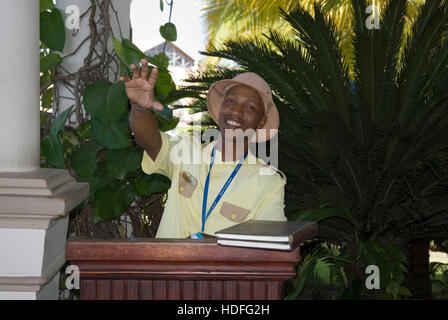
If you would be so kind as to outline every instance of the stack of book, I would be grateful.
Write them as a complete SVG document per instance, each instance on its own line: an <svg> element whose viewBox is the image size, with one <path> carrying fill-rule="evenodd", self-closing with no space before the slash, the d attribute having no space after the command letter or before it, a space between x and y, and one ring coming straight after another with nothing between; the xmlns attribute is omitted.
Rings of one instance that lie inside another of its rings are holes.
<svg viewBox="0 0 448 320"><path fill-rule="evenodd" d="M243 247L292 251L302 242L310 239L317 234L317 223L313 222L306 222L288 221L284 222L274 221L251 220L232 227L216 232L217 243L221 245Z"/></svg>

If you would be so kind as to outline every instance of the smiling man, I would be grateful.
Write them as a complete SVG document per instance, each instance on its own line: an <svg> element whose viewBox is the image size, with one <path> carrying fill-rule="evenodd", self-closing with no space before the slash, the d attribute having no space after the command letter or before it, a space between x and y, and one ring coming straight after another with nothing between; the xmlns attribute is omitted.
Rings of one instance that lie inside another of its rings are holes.
<svg viewBox="0 0 448 320"><path fill-rule="evenodd" d="M243 73L232 79L221 80L213 84L209 90L207 97L208 110L221 130L217 140L203 145L200 137L191 136L178 142L159 130L156 122L150 111L153 108L161 111L164 107L154 99L154 86L159 72L154 68L148 81L149 68L146 60L141 60L142 70L133 65L133 78L123 76L121 80L125 82L127 94L132 103L131 126L137 142L144 150L142 165L143 171L148 174L157 173L167 176L172 182L162 219L156 237L163 238L201 238L205 235L213 235L220 230L251 219L286 221L284 213L284 188L286 181L284 176L255 157L249 150L249 143L269 140L276 133L279 123L279 116L269 87L263 79L254 73ZM195 158L201 161L190 161Z"/></svg>

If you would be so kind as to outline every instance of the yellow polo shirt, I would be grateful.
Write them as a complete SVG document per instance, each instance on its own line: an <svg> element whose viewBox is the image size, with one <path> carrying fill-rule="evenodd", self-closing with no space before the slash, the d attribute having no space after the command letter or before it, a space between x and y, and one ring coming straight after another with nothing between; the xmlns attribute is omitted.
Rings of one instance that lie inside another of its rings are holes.
<svg viewBox="0 0 448 320"><path fill-rule="evenodd" d="M178 141L161 131L162 146L155 162L144 152L142 162L142 169L146 174L158 173L166 176L171 179L171 186L156 238L185 238L194 233L201 231L202 221L202 205L205 181L208 173L212 149L217 142L202 145L201 141L199 136L184 136ZM286 183L286 178L272 168L264 164L249 152L248 156L224 194L208 218L205 225L205 233L212 235L221 230L248 220L264 220L287 221L284 212L284 187ZM215 161L211 172L207 202L207 212L239 161L233 162L223 162L221 152L216 150Z"/></svg>

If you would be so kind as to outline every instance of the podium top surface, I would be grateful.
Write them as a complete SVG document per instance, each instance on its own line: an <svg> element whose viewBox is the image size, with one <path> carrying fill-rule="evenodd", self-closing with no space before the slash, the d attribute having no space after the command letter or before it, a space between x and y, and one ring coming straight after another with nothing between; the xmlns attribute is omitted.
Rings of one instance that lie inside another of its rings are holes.
<svg viewBox="0 0 448 320"><path fill-rule="evenodd" d="M66 258L70 261L168 261L188 262L217 262L221 261L244 262L296 262L299 256L299 247L291 252L262 249L243 248L218 245L215 239L202 239L198 240L186 239L162 239L147 238L143 239L121 240L87 239L69 239L66 246Z"/></svg>

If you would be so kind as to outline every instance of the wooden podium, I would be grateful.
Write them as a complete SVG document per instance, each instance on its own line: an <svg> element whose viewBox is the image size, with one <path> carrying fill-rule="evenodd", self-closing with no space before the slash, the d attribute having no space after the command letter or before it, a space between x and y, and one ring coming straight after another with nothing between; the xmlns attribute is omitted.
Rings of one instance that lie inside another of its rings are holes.
<svg viewBox="0 0 448 320"><path fill-rule="evenodd" d="M295 275L294 267L299 257L299 248L291 252L219 246L214 239L190 240L152 239L110 241L100 240L76 240L68 241L66 249L67 260L80 268L81 290L81 299L87 300L96 299L151 299L202 300L239 299L243 300L256 299L284 299L284 284Z"/></svg>

